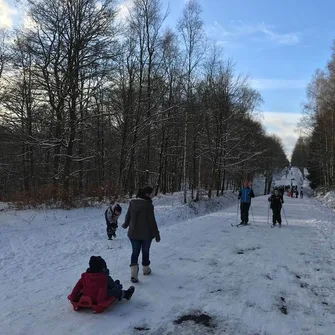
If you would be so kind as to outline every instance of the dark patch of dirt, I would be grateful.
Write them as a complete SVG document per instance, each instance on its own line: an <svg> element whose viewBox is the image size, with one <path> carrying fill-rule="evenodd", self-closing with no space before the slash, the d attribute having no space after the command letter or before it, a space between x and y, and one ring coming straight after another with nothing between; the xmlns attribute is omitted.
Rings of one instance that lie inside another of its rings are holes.
<svg viewBox="0 0 335 335"><path fill-rule="evenodd" d="M135 330L140 331L149 331L150 329L151 328L141 327L134 327Z"/></svg>
<svg viewBox="0 0 335 335"><path fill-rule="evenodd" d="M288 311L286 306L282 306L280 309L281 312L286 315L288 314Z"/></svg>
<svg viewBox="0 0 335 335"><path fill-rule="evenodd" d="M253 247L246 250L251 251L260 250L260 248L258 245L257 247Z"/></svg>
<svg viewBox="0 0 335 335"><path fill-rule="evenodd" d="M262 249L258 246L257 247L253 247L243 250L238 251L237 254L244 254L245 251L254 251Z"/></svg>
<svg viewBox="0 0 335 335"><path fill-rule="evenodd" d="M209 292L212 293L222 292L222 289L218 289L214 291Z"/></svg>
<svg viewBox="0 0 335 335"><path fill-rule="evenodd" d="M187 314L180 317L173 322L176 324L180 324L187 321L192 321L196 323L196 324L200 324L203 325L208 328L215 328L215 326L212 321L212 317L206 314L202 313L200 314Z"/></svg>

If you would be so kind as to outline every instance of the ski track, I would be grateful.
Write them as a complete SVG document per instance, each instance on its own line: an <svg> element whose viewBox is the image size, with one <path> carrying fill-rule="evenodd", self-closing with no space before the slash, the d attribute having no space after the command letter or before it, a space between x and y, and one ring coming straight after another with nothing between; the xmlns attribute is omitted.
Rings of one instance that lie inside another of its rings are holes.
<svg viewBox="0 0 335 335"><path fill-rule="evenodd" d="M162 240L159 244L153 243L151 255L153 272L151 276L141 276L131 301L118 302L102 314L95 315L90 311L74 312L66 298L86 267L90 256L99 254L106 259L114 279L120 279L125 287L130 286L129 275L130 244L126 237L126 232L119 228L112 251L107 248L103 209L85 209L73 216L70 211L32 211L8 212L0 214L0 219L6 219L5 223L0 225L0 265L3 273L0 279L0 314L1 334L108 334L148 334L159 335L186 334L305 335L335 335L335 270L333 265L335 258L334 213L313 199L293 199L286 197L284 206L289 226L282 212L282 228L271 228L271 212L268 220L268 207L267 196L253 199L252 207L255 223L250 210L250 226L240 228L232 227L236 220L236 204L222 211L180 222L170 222L160 227ZM210 329L188 322L178 325L172 323L176 318L195 311L207 313L213 317L216 328ZM285 315L279 309L286 305L289 314ZM133 327L145 327L148 331L138 331ZM163 210L169 212L168 206Z"/></svg>

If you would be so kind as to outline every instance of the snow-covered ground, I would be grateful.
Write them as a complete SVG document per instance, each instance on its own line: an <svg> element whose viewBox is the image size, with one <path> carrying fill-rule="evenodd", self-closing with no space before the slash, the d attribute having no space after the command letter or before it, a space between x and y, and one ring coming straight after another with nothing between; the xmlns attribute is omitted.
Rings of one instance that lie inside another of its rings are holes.
<svg viewBox="0 0 335 335"><path fill-rule="evenodd" d="M286 175L286 171L282 171L282 172L274 181L274 185L277 186L290 186L292 182L293 187L294 186L298 186L299 190L301 186L308 188L309 184L308 180L306 178L305 181L301 172L298 168L294 167L292 167L288 172Z"/></svg>
<svg viewBox="0 0 335 335"><path fill-rule="evenodd" d="M323 194L319 194L317 195L317 199L323 203L326 206L334 210L335 210L335 191L329 191L331 192L327 192L324 196Z"/></svg>
<svg viewBox="0 0 335 335"><path fill-rule="evenodd" d="M74 312L66 298L82 272L86 270L90 255L100 255L106 259L114 279L119 279L126 287L130 285L129 276L130 246L124 230L118 229L114 250L107 249L103 214L104 208L77 209L69 211L58 210L24 211L4 210L0 212L0 334L93 334L158 334L191 334L296 335L335 334L335 269L333 265L335 258L335 213L315 200L307 198L299 199L285 197L284 207L288 222L281 228L270 229L267 197L254 198L250 214L252 226L238 228L230 226L237 222L237 204L229 192L224 198L218 198L189 207L181 205L180 194L155 199L155 208L162 239L160 243L153 242L151 256L153 274L147 277L141 276L132 300L119 302L102 314L93 314L89 311ZM175 323L178 318L189 315L195 316L201 314L212 317L207 326L190 321Z"/></svg>

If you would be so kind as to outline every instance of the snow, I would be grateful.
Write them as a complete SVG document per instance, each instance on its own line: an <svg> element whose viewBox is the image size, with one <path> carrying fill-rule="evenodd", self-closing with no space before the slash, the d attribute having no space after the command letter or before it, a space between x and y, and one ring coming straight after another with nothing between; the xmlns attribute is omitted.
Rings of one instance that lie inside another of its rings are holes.
<svg viewBox="0 0 335 335"><path fill-rule="evenodd" d="M323 193L318 193L316 197L321 203L327 207L332 209L335 210L335 191L330 191L325 194Z"/></svg>
<svg viewBox="0 0 335 335"><path fill-rule="evenodd" d="M0 314L1 334L58 334L167 334L258 334L262 335L335 334L335 269L333 265L335 258L334 246L335 213L316 200L309 198L298 199L285 197L284 207L288 225L283 214L283 228L271 228L268 222L270 217L267 195L253 199L252 206L251 225L243 228L232 227L237 221L237 203L234 194L227 192L225 196L183 206L181 193L155 198L155 210L162 239L160 243L153 242L151 251L152 275L145 277L140 275L133 298L129 301L118 302L102 314L94 314L90 311L74 312L66 298L80 276L86 270L90 255L100 255L106 259L114 279L120 279L125 287L131 285L129 278L130 244L126 236L126 231L119 228L112 251L107 248L104 218L104 207L69 210L36 210L16 211L7 208L0 212ZM212 316L211 328L189 321L175 325L174 321L183 315L202 313ZM280 311L282 307L287 307L287 316ZM134 328L147 328L143 332ZM124 212L119 222L123 222ZM293 173L300 174L295 168Z"/></svg>
<svg viewBox="0 0 335 335"><path fill-rule="evenodd" d="M277 178L274 182L275 186L290 186L292 182L293 187L294 186L299 186L299 190L301 186L309 187L309 183L306 179L304 184L304 182L303 175L299 169L295 167L293 167L289 170L287 176L285 171L282 171L282 172L279 178Z"/></svg>
<svg viewBox="0 0 335 335"><path fill-rule="evenodd" d="M256 177L251 185L254 192L255 196L259 196L264 194L265 184L265 177L260 175Z"/></svg>

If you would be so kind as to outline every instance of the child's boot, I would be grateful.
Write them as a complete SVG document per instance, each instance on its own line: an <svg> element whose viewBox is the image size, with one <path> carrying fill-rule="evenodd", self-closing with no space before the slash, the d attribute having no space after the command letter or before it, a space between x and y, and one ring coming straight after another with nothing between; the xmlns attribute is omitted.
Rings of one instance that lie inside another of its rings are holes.
<svg viewBox="0 0 335 335"><path fill-rule="evenodd" d="M129 290L123 291L123 298L127 300L130 300L135 290L135 287L133 286L131 286L127 289Z"/></svg>

